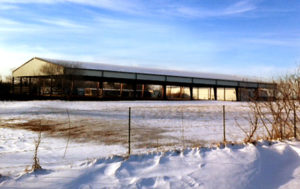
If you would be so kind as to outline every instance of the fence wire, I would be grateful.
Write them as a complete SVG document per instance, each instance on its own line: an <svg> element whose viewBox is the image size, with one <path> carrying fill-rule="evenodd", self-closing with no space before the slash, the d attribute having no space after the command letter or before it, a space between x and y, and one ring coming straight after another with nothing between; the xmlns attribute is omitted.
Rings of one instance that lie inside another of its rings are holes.
<svg viewBox="0 0 300 189"><path fill-rule="evenodd" d="M225 106L225 113L222 105L201 105L189 106L191 105L165 106L133 106L129 112L129 106L117 107L112 107L108 106L100 108L60 108L39 107L26 111L16 111L12 109L1 111L0 118L0 132L11 132L8 134L1 134L0 143L0 169L1 173L23 170L31 166L34 150L35 142L40 131L42 134L41 143L39 148L38 155L42 167L50 167L54 164L64 166L67 164L71 166L80 165L80 162L95 158L127 154L130 146L130 153L134 154L202 146L207 146L224 141L224 130L225 132L226 141L238 142L242 142L246 136L250 131L250 126L249 119L251 115L250 108L246 105L231 105ZM259 138L265 136L266 134L263 128L259 128L255 137ZM6 162L3 160L10 160Z"/></svg>

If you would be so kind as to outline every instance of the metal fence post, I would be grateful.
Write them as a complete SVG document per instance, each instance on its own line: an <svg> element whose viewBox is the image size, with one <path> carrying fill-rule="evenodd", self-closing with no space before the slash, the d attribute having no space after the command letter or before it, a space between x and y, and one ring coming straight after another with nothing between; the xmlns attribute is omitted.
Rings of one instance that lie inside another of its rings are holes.
<svg viewBox="0 0 300 189"><path fill-rule="evenodd" d="M184 133L184 122L183 124L184 121L183 108L181 108L181 128L182 126L181 130L182 134L181 132L182 136L180 137L182 137L182 141L183 149L185 148L185 144Z"/></svg>
<svg viewBox="0 0 300 189"><path fill-rule="evenodd" d="M226 117L225 112L225 105L223 105L223 140L225 144L226 140L226 126L225 123L226 125L225 120L226 119L225 115Z"/></svg>
<svg viewBox="0 0 300 189"><path fill-rule="evenodd" d="M297 127L296 129L297 124L297 120L296 109L296 105L294 101L294 138L297 139L297 135L296 131L297 133Z"/></svg>
<svg viewBox="0 0 300 189"><path fill-rule="evenodd" d="M131 151L131 107L129 107L128 122L128 155L130 155Z"/></svg>
<svg viewBox="0 0 300 189"><path fill-rule="evenodd" d="M280 138L282 141L283 137L283 127L281 123L280 125Z"/></svg>

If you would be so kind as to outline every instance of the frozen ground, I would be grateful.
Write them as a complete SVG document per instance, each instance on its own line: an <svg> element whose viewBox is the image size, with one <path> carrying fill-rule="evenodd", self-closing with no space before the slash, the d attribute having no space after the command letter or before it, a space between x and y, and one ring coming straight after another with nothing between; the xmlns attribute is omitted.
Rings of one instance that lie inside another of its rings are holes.
<svg viewBox="0 0 300 189"><path fill-rule="evenodd" d="M245 136L237 124L238 124L248 129L248 122L247 117L249 112L248 103L243 103L198 101L168 102L157 101L117 102L76 102L54 101L31 101L29 102L6 102L0 103L0 126L8 128L24 129L38 131L42 130L45 137L57 137L65 139L69 137L72 141L81 142L92 142L109 145L113 144L122 145L127 148L128 134L128 108L131 107L131 144L134 152L145 152L145 149L169 148L173 147L177 148L208 145L223 141L223 105L225 105L226 115L226 139L229 141L241 142Z"/></svg>
<svg viewBox="0 0 300 189"><path fill-rule="evenodd" d="M222 141L223 134L222 105L226 105L226 138L233 141L243 141L244 135L236 124L236 120L247 129L248 122L245 118L249 111L246 103L190 101L180 102L141 101L137 102L76 102L54 101L31 101L27 102L0 102L0 175L0 187L7 188L123 188L264 188L300 188L299 180L300 170L299 165L300 142L279 142L270 146L262 142L256 147L252 145L229 146L225 148L191 148L183 152L171 150L196 146L209 146L214 143ZM32 165L35 144L39 131L42 135L38 155L40 163L44 170L36 173L25 173ZM133 155L126 159L128 144L128 107L132 107L131 128L132 149Z"/></svg>
<svg viewBox="0 0 300 189"><path fill-rule="evenodd" d="M21 171L19 175L14 177L10 176L3 176L0 180L0 187L5 188L110 188L223 188L233 189L250 188L257 189L290 188L294 189L300 187L300 142L279 142L274 144L260 143L256 146L252 145L230 146L223 148L199 148L189 149L182 151L170 151L163 153L156 153L141 155L132 155L128 159L119 156L115 156L107 158L93 159L75 162L72 164L53 164L48 166L44 166L44 170L38 171L34 173L25 173Z"/></svg>

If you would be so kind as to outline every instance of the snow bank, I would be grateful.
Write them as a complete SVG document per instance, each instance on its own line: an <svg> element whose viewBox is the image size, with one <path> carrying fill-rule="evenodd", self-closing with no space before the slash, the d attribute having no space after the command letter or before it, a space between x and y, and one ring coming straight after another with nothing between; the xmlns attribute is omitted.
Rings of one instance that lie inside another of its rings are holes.
<svg viewBox="0 0 300 189"><path fill-rule="evenodd" d="M110 158L106 158L83 161L71 166L59 167L55 167L34 173L30 173L14 178L3 178L0 185L1 187L28 188L226 188L230 189L251 188L300 188L300 142L277 142L271 145L263 142L255 146L250 144L246 145L229 146L224 148L210 148L190 149L182 151L170 151L163 153L157 153L142 155L135 155L131 156L127 159L119 156L114 156Z"/></svg>

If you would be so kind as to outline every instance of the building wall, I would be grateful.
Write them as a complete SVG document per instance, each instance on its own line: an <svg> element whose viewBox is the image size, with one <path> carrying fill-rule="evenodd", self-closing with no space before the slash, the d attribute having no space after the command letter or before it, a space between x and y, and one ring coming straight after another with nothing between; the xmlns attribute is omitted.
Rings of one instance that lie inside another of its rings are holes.
<svg viewBox="0 0 300 189"><path fill-rule="evenodd" d="M56 75L62 75L63 73L64 68L61 66L56 65L34 58L20 67L14 71L13 72L13 77L17 77L36 76Z"/></svg>
<svg viewBox="0 0 300 189"><path fill-rule="evenodd" d="M258 88L270 88L274 84L269 84L240 81L234 81L215 79L203 79L199 78L161 75L138 73L130 73L118 71L96 70L91 70L78 67L68 67L64 64L57 64L53 63L49 60L45 60L38 58L34 58L21 66L13 72L14 94L25 94L51 95L49 96L57 95L74 97L77 96L86 96L90 97L101 98L106 96L110 98L120 98L147 99L183 99L206 100L227 100L231 101L242 100L249 100L254 97L261 94L257 92ZM264 99L267 99L270 95L266 92L261 92ZM59 65L65 65L65 68ZM112 84L111 88L108 84Z"/></svg>

